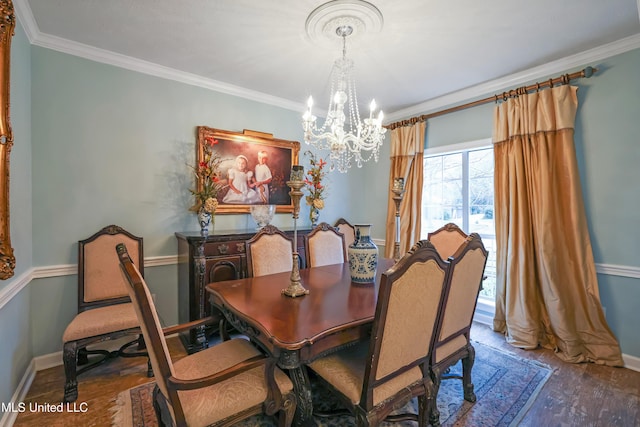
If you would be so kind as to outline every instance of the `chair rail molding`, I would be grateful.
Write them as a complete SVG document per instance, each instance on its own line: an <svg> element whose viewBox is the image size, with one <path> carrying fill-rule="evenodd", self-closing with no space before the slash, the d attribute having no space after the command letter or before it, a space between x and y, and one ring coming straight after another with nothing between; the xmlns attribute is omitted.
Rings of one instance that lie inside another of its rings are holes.
<svg viewBox="0 0 640 427"><path fill-rule="evenodd" d="M0 310L15 296L34 279L48 278L53 277L76 275L78 271L76 264L68 264L64 265L57 265L34 267L21 274L0 290ZM169 265L174 265L178 263L178 259L177 255L170 255L168 256L158 256L145 258L145 268Z"/></svg>
<svg viewBox="0 0 640 427"><path fill-rule="evenodd" d="M602 264L596 263L596 272L599 274L610 275L624 277L640 279L640 267L632 266L617 265L607 264Z"/></svg>
<svg viewBox="0 0 640 427"><path fill-rule="evenodd" d="M34 269L33 268L29 270L16 277L7 285L0 290L0 310L7 304L25 287L30 283L33 278L33 273Z"/></svg>
<svg viewBox="0 0 640 427"><path fill-rule="evenodd" d="M77 274L77 265L73 264L68 264L64 265L57 265L34 267L15 278L6 286L0 290L0 310L5 305L26 286L34 279L74 275ZM596 263L596 272L600 274L638 279L640 279L640 267ZM173 265L178 263L178 255L171 255L167 256L145 257L145 267L155 267L160 266Z"/></svg>

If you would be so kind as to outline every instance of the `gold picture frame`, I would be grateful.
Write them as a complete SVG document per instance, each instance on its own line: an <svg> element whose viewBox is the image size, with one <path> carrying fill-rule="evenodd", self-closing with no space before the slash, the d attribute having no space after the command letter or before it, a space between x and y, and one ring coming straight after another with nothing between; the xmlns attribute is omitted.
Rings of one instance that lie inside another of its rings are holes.
<svg viewBox="0 0 640 427"><path fill-rule="evenodd" d="M293 204L289 195L289 187L285 184L289 179L292 166L298 163L300 147L300 143L296 141L291 141L274 138L272 134L249 130L245 130L241 133L211 128L204 126L198 126L197 131L196 158L196 167L203 161L205 153L204 148L207 140L215 139L214 152L221 158L220 169L220 190L217 197L218 203L216 214L227 214L250 213L250 205L265 204L263 196L267 192L266 203L276 205L276 213L293 213ZM230 177L251 179L257 175L255 166L259 163L259 154L268 159L267 164L272 176L268 185L263 187L260 194L257 188L247 188L246 194L242 196L230 193L232 181ZM242 174L238 173L236 168L240 157L244 157L246 167ZM203 186L201 178L197 184L197 189L201 190Z"/></svg>
<svg viewBox="0 0 640 427"><path fill-rule="evenodd" d="M13 5L11 0L0 0L0 279L5 280L13 276L16 262L10 238L10 209L9 196L10 154L13 143L13 136L9 118L10 96L10 58L11 40L15 30L15 17Z"/></svg>

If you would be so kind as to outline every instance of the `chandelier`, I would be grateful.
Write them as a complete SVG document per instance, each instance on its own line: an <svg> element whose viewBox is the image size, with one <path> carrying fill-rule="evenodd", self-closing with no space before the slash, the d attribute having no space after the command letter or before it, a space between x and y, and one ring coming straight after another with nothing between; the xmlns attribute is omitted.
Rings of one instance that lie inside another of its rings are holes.
<svg viewBox="0 0 640 427"><path fill-rule="evenodd" d="M336 30L336 34L342 38L342 57L336 60L331 71L331 95L326 119L320 127L317 122L317 117L312 114L313 98L309 97L307 104L307 109L302 118L305 142L312 145L321 150L329 150L329 166L332 171L336 169L342 173L347 172L354 162L358 167L372 158L378 162L380 148L383 142L386 129L382 127L383 111L376 112L376 102L372 100L369 107L369 114L368 118L361 119L357 101L353 61L346 56L346 38L353 33L353 27L349 25L339 25Z"/></svg>

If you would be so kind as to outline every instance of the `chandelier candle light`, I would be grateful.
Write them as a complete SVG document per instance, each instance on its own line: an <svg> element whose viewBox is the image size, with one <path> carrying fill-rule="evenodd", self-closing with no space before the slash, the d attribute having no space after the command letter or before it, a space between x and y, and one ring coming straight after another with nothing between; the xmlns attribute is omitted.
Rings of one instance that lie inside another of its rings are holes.
<svg viewBox="0 0 640 427"><path fill-rule="evenodd" d="M337 169L344 174L354 163L361 168L363 163L371 159L378 161L380 148L383 142L386 129L382 127L383 111L376 112L377 106L374 99L370 104L369 117L361 120L357 102L355 80L353 74L354 66L353 61L346 56L346 37L352 34L356 25L362 27L363 22L356 17L346 16L339 16L328 23L338 25L335 31L337 36L342 37L342 57L335 61L331 74L331 96L326 119L322 126L318 126L317 117L312 114L313 98L309 97L302 122L305 143L316 146L319 150L329 150L330 171ZM340 6L339 2L334 1L319 7L307 18L307 28L313 22L317 22L330 13L329 9L334 6ZM354 2L369 14L382 20L380 13L373 5L365 2ZM344 110L348 105L348 115ZM348 119L348 128L345 127Z"/></svg>
<svg viewBox="0 0 640 427"><path fill-rule="evenodd" d="M293 204L294 234L294 246L297 246L297 221L300 209L300 200L303 194L301 190L305 185L304 178L304 168L300 165L293 165L291 171L290 180L285 183L292 189L289 193ZM306 295L310 292L302 286L299 270L299 255L295 247L292 256L293 263L289 286L285 289L282 289L282 294L291 297L296 297Z"/></svg>

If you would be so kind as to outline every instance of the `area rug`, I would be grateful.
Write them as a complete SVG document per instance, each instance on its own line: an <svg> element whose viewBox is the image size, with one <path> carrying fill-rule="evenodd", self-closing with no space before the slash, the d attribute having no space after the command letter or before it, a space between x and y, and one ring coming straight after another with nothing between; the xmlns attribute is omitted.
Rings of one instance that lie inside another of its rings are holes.
<svg viewBox="0 0 640 427"><path fill-rule="evenodd" d="M516 426L525 414L552 373L552 368L535 361L525 359L479 343L473 343L476 353L476 357L472 375L477 401L473 404L463 400L462 384L461 380L444 380L439 390L437 402L440 413L440 421L443 426L468 426L479 427ZM113 408L114 415L113 426L122 427L156 427L157 422L152 405L152 395L154 383L148 383L120 393ZM312 391L314 403L322 411L338 407L339 403L324 389L314 386ZM345 416L339 416L331 418L315 418L316 424L321 427L342 427L355 425L353 417ZM236 425L243 427L269 427L276 426L275 420L265 416L255 416ZM398 412L417 412L417 403L415 398ZM384 426L416 426L412 421L398 423L383 423ZM461 374L461 364L459 363L452 368L451 374Z"/></svg>

